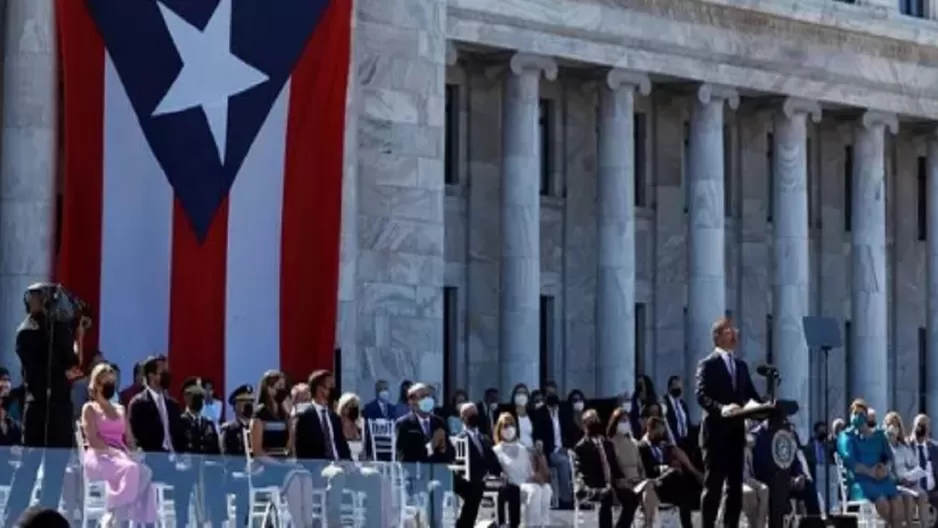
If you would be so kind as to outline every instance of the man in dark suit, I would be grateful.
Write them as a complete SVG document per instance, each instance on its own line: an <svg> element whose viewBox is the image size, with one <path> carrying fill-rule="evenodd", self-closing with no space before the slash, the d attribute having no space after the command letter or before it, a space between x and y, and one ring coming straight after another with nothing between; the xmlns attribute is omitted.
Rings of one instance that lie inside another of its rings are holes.
<svg viewBox="0 0 938 528"><path fill-rule="evenodd" d="M938 443L930 436L930 420L926 414L918 414L913 421L913 432L909 441L915 452L919 461L919 467L926 471L927 475L920 483L921 488L928 493L929 503L934 507L938 508L938 460Z"/></svg>
<svg viewBox="0 0 938 528"><path fill-rule="evenodd" d="M480 421L479 428L485 434L491 437L496 422L498 418L498 411L500 406L499 399L500 398L498 389L491 387L485 390L484 399L476 404L477 409L480 416Z"/></svg>
<svg viewBox="0 0 938 528"><path fill-rule="evenodd" d="M248 425L253 412L254 391L251 385L246 384L238 387L230 394L228 402L235 412L235 418L220 427L221 447L227 472L226 474L225 489L235 497L235 525L248 526L249 487L245 471L246 457L246 448L244 440L244 432L248 430Z"/></svg>
<svg viewBox="0 0 938 528"><path fill-rule="evenodd" d="M472 527L476 521L480 504L486 487L486 478L501 476L502 469L492 448L492 440L480 428L480 416L475 404L464 403L459 410L464 427L458 437L466 440L469 472L464 478L457 477L454 482L454 490L463 502L459 518L456 523L457 528ZM513 527L520 523L520 489L516 487L505 487L500 492L500 502L508 502ZM500 521L503 515L499 515Z"/></svg>
<svg viewBox="0 0 938 528"><path fill-rule="evenodd" d="M330 408L330 396L334 388L334 377L331 372L324 370L317 370L310 375L308 381L313 400L312 405L296 417L295 432L295 449L297 458L309 462L309 464L321 466L316 460L351 460L350 448L342 430L341 418Z"/></svg>
<svg viewBox="0 0 938 528"><path fill-rule="evenodd" d="M631 526L640 499L634 491L617 483L625 481L618 463L613 445L604 435L603 425L595 411L591 409L584 412L582 419L586 434L576 445L573 450L575 455L578 487L576 494L586 500L599 501L599 528L609 528L613 527L612 508L617 498L621 508L621 513L615 524L616 528L626 528Z"/></svg>
<svg viewBox="0 0 938 528"><path fill-rule="evenodd" d="M703 411L699 440L702 452L705 471L704 488L701 500L701 514L703 528L710 528L714 526L724 489L726 484L726 499L724 515L724 526L737 527L742 505L742 481L744 470L745 431L743 418L734 415L750 400L762 401L754 387L746 363L736 358L733 353L738 341L738 331L728 317L717 319L712 328L712 333L715 349L713 353L699 362L696 371L696 398Z"/></svg>
<svg viewBox="0 0 938 528"><path fill-rule="evenodd" d="M179 405L167 392L171 381L165 357L149 357L144 363L145 389L136 396L131 399L128 412L130 428L138 448L147 453L145 462L153 472L153 479L173 486L174 506L177 522L181 519L188 519L189 505L195 480L191 474L191 469L184 457L176 455L185 452L186 438Z"/></svg>
<svg viewBox="0 0 938 528"><path fill-rule="evenodd" d="M805 458L809 465L808 469L812 479L817 481L817 466L820 464L833 464L833 451L835 447L830 441L825 422L817 421L813 427L813 436L802 449Z"/></svg>
<svg viewBox="0 0 938 528"><path fill-rule="evenodd" d="M389 385L387 381L382 379L377 381L375 385L375 399L365 405L361 416L366 420L395 420L397 417L395 410L395 405L391 404Z"/></svg>
<svg viewBox="0 0 938 528"><path fill-rule="evenodd" d="M646 433L638 443L639 452L646 477L650 480L659 499L664 503L671 504L678 507L682 528L692 528L692 509L695 498L692 494L694 486L688 484L687 477L683 472L680 462L672 454L673 445L669 443L668 431L664 422L661 418L652 416L646 420Z"/></svg>
<svg viewBox="0 0 938 528"><path fill-rule="evenodd" d="M182 386L185 409L181 416L184 444L181 451L191 455L194 478L199 486L198 495L201 508L197 510L202 521L219 524L228 519L227 500L225 492L225 469L220 457L221 451L218 431L213 421L203 415L206 394L201 379L193 377L185 380Z"/></svg>
<svg viewBox="0 0 938 528"><path fill-rule="evenodd" d="M691 443L696 443L696 439L691 437L692 424L689 417L689 410L683 398L683 380L678 376L670 376L667 383L668 387L667 393L661 400L663 413L667 421L668 429L673 437L674 443L686 451L692 451L689 447Z"/></svg>
<svg viewBox="0 0 938 528"><path fill-rule="evenodd" d="M412 411L398 419L395 425L397 442L398 460L405 463L421 462L426 463L448 463L455 459L455 450L447 439L445 422L440 418L432 414L435 404L431 388L427 385L422 383L412 384L408 391L408 398Z"/></svg>
<svg viewBox="0 0 938 528"><path fill-rule="evenodd" d="M557 495L560 509L572 509L573 503L573 487L572 478L567 450L571 448L582 438L583 432L578 429L573 420L571 410L561 404L556 388L545 384L545 405L532 413L532 434L538 449L542 450L546 457L550 468L557 479L554 491Z"/></svg>

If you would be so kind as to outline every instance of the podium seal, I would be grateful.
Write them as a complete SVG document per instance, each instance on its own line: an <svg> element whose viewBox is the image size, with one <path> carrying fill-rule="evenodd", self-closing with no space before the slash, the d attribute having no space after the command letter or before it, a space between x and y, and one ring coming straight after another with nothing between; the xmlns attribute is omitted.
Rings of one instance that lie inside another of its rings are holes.
<svg viewBox="0 0 938 528"><path fill-rule="evenodd" d="M772 440L772 458L777 467L782 469L786 469L790 467L795 459L797 447L797 443L792 433L784 429L780 429L774 433Z"/></svg>

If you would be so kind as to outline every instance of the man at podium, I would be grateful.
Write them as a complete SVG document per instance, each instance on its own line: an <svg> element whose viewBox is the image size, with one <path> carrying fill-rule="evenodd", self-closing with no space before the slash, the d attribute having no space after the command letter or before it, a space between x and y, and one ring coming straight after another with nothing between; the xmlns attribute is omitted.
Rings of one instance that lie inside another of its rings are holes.
<svg viewBox="0 0 938 528"><path fill-rule="evenodd" d="M755 389L746 363L734 356L734 351L738 341L738 329L733 326L731 319L725 317L717 320L712 327L712 336L715 347L714 352L699 362L696 371L696 398L703 411L699 440L703 456L705 475L701 506L703 528L713 528L726 484L726 496L724 516L724 526L738 527L742 503L742 484L746 438L743 418L737 415L747 401L762 401Z"/></svg>

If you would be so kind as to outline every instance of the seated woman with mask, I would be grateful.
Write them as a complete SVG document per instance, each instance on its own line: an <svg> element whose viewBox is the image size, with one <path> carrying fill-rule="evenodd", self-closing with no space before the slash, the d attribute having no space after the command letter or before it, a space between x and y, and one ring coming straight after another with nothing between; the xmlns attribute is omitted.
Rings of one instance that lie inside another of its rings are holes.
<svg viewBox="0 0 938 528"><path fill-rule="evenodd" d="M644 525L648 528L654 526L658 506L660 502L653 485L648 485L646 475L637 442L632 433L628 412L621 407L614 410L611 414L607 428L607 435L614 448L616 461L624 477L619 485L631 489L639 495L644 521Z"/></svg>
<svg viewBox="0 0 938 528"><path fill-rule="evenodd" d="M892 477L898 484L904 507L906 520L914 519L916 510L920 519L924 520L929 513L929 504L927 491L922 489L919 483L920 478L918 473L922 471L920 467L917 454L907 440L901 418L897 412L888 412L884 418L883 424L889 444L892 450L893 460L891 471ZM931 523L922 522L922 526L931 526Z"/></svg>
<svg viewBox="0 0 938 528"><path fill-rule="evenodd" d="M550 506L552 491L549 482L549 471L546 460L542 454L533 453L519 441L515 419L512 414L502 413L498 419L494 431L495 446L493 450L509 483L520 488L523 502L526 506L524 524L533 527L550 525Z"/></svg>
<svg viewBox="0 0 938 528"><path fill-rule="evenodd" d="M348 442L351 454L352 460L358 461L363 449L363 438L362 431L363 421L360 417L360 401L357 395L353 393L345 393L339 399L336 406L336 413L341 417L343 434Z"/></svg>
<svg viewBox="0 0 938 528"><path fill-rule="evenodd" d="M905 519L905 509L895 482L890 473L889 466L893 461L893 454L884 432L868 424L868 406L864 400L858 399L850 405L850 426L838 436L837 452L847 473L849 498L853 500L867 500L873 503L880 517L891 526L903 526Z"/></svg>

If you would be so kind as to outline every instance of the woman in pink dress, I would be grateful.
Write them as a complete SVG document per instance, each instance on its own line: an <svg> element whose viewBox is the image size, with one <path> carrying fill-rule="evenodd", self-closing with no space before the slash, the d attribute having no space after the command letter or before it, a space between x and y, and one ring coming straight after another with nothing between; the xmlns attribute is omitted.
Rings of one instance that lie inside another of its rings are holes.
<svg viewBox="0 0 938 528"><path fill-rule="evenodd" d="M156 492L151 485L151 470L133 457L133 440L129 432L123 406L109 402L116 391L116 374L108 363L99 363L93 370L89 379L89 400L82 408L81 423L87 445L84 455L84 469L90 482L105 482L108 513L101 525L107 526L114 522L156 523Z"/></svg>

